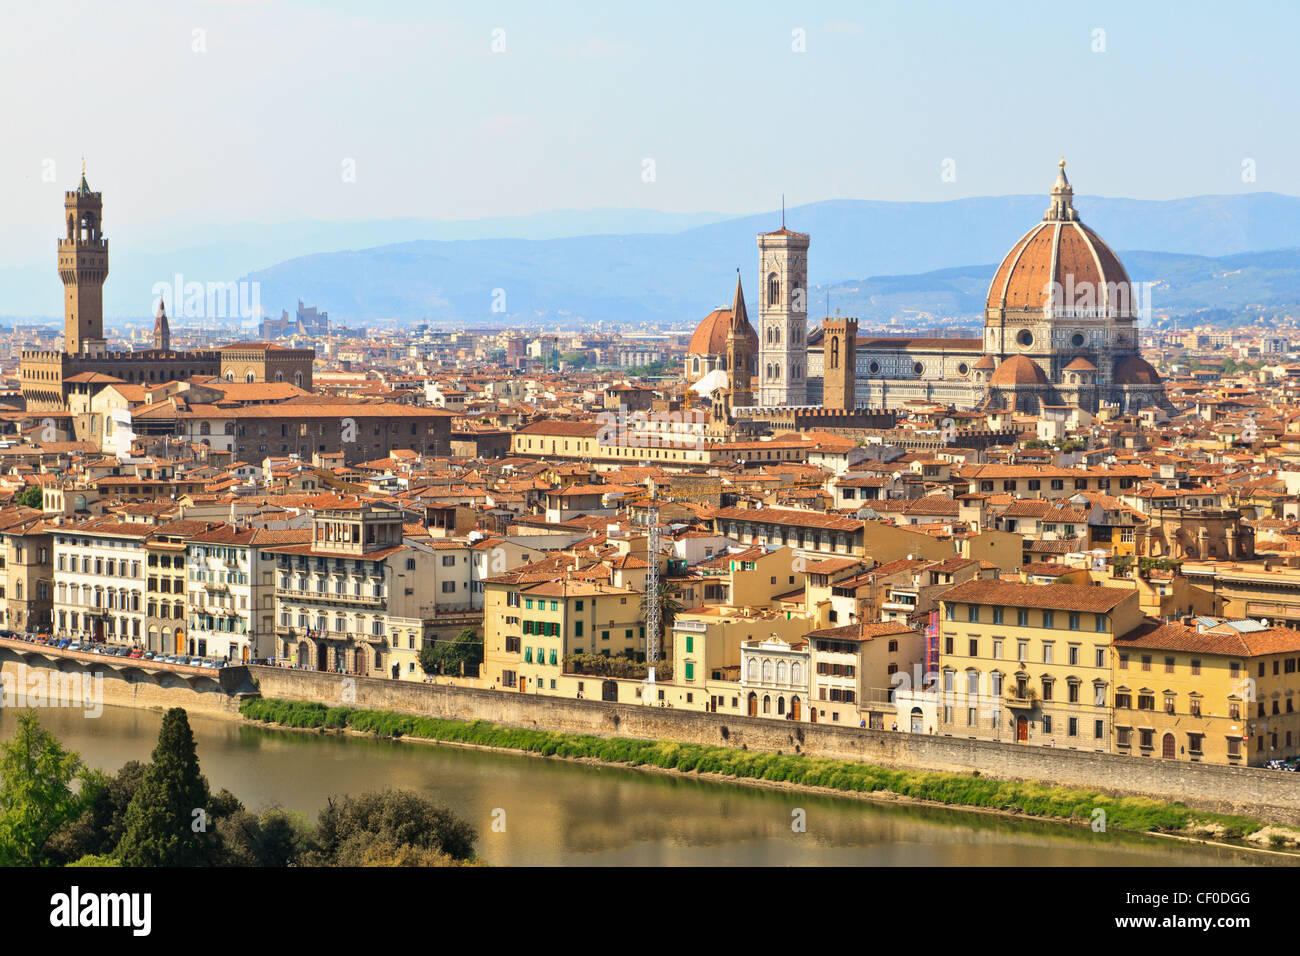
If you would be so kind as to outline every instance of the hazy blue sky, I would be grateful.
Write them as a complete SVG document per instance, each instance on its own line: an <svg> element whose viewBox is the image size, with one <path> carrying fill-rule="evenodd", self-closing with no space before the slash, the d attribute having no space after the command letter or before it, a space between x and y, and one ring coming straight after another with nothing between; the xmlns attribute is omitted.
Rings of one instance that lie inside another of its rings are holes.
<svg viewBox="0 0 1300 956"><path fill-rule="evenodd" d="M1295 103L1300 15L1293 4L966 2L539 2L514 3L328 2L31 2L6 0L0 19L0 103L5 122L2 227L50 222L86 155L91 185L107 193L106 224L181 219L204 223L411 216L456 219L603 206L746 212L831 198L922 200L1047 191L1063 152L1077 192L1154 199L1255 190L1300 193L1300 130ZM1253 160L1257 180L1243 182L1242 160ZM494 30L504 31L505 53L493 53ZM945 159L954 160L955 182L942 180ZM343 181L347 160L355 161L355 182ZM654 161L654 182L643 180L646 159ZM802 29L807 52L792 50ZM57 181L42 181L52 160Z"/></svg>

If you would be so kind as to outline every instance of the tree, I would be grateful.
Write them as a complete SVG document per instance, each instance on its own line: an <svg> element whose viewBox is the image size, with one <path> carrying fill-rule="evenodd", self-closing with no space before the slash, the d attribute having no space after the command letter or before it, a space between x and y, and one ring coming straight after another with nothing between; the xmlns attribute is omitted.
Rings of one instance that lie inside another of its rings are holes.
<svg viewBox="0 0 1300 956"><path fill-rule="evenodd" d="M149 765L127 811L123 836L118 846L116 856L127 866L193 866L208 862L215 840L207 837L207 809L210 793L207 781L200 772L193 735L184 708L171 708L164 716L158 742Z"/></svg>
<svg viewBox="0 0 1300 956"><path fill-rule="evenodd" d="M427 674L460 674L462 663L468 666L483 663L483 643L474 628L465 628L452 640L435 640L421 648L418 658L422 670Z"/></svg>
<svg viewBox="0 0 1300 956"><path fill-rule="evenodd" d="M657 592L659 597L660 623L659 633L656 635L661 653L664 646L663 637L672 627L676 617L683 609L681 604L673 596L670 582L661 578L659 582ZM647 596L643 594L640 605L640 620L644 623L647 617L648 604Z"/></svg>
<svg viewBox="0 0 1300 956"><path fill-rule="evenodd" d="M0 746L0 863L5 865L38 866L51 862L52 854L47 845L54 834L81 811L83 797L72 789L71 782L87 774L79 754L65 750L53 733L42 728L35 712L29 710L19 715L14 738Z"/></svg>
<svg viewBox="0 0 1300 956"><path fill-rule="evenodd" d="M41 510L43 507L43 491L41 487L34 486L16 494L13 500L16 505Z"/></svg>
<svg viewBox="0 0 1300 956"><path fill-rule="evenodd" d="M143 779L147 764L137 761L128 761L114 777L97 770L89 772L81 787L83 802L80 814L74 819L68 821L52 838L51 847L59 860L72 861L89 856L97 857L112 854L123 836L126 813Z"/></svg>
<svg viewBox="0 0 1300 956"><path fill-rule="evenodd" d="M439 862L444 856L454 861L472 861L477 833L472 826L455 816L451 810L417 794L408 791L388 790L354 797L331 798L319 815L313 848L304 861L310 865L353 866L362 865L426 865Z"/></svg>

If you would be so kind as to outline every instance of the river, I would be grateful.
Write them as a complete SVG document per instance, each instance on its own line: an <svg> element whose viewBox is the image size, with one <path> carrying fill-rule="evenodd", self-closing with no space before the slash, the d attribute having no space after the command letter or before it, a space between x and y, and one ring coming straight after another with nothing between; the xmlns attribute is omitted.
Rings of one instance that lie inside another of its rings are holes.
<svg viewBox="0 0 1300 956"><path fill-rule="evenodd" d="M254 811L275 805L315 815L331 795L394 787L419 791L445 804L479 829L478 851L488 863L500 865L865 865L937 865L1204 866L1291 862L1295 859L1228 849L938 808L897 806L852 799L767 790L691 778L494 752L357 737L296 733L191 714L201 767L214 791L226 786ZM130 759L149 760L161 721L161 713L111 708L94 720L71 707L41 710L41 722L91 765L113 771ZM0 739L13 732L14 713L0 708ZM807 830L795 832L796 811L803 811ZM493 820L504 821L504 832L493 831Z"/></svg>

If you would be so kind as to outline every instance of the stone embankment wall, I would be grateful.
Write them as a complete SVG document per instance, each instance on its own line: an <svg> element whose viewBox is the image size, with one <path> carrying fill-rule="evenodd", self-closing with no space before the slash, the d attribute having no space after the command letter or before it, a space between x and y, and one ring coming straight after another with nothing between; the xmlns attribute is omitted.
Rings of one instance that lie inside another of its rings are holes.
<svg viewBox="0 0 1300 956"><path fill-rule="evenodd" d="M254 666L248 669L262 696L395 711L462 720L480 719L505 725L557 731L680 741L867 762L898 769L979 772L984 776L1104 790L1115 794L1146 796L1211 811L1244 814L1275 823L1300 825L1300 774L956 738L767 719L729 716L655 707L558 698L505 692Z"/></svg>
<svg viewBox="0 0 1300 956"><path fill-rule="evenodd" d="M242 666L203 671L199 668L156 666L134 660L55 650L5 641L0 644L0 687L4 688L0 705L8 707L74 706L92 715L104 705L150 709L166 709L179 706L190 712L223 715L237 713L241 697L256 693L248 679L248 669Z"/></svg>

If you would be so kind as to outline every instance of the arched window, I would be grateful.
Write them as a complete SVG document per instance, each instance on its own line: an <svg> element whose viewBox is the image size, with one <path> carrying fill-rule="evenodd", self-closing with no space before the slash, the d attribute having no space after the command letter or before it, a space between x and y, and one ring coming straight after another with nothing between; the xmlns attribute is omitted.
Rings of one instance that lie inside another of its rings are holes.
<svg viewBox="0 0 1300 956"><path fill-rule="evenodd" d="M773 673L772 663L769 659L762 662L762 680L765 682L771 682Z"/></svg>
<svg viewBox="0 0 1300 956"><path fill-rule="evenodd" d="M275 375L275 382L283 382L283 372L277 371Z"/></svg>
<svg viewBox="0 0 1300 956"><path fill-rule="evenodd" d="M301 388L302 384L302 372L296 372L294 378L294 382L295 386Z"/></svg>
<svg viewBox="0 0 1300 956"><path fill-rule="evenodd" d="M795 685L801 684L802 678L802 667L800 662L794 662L791 666L791 683Z"/></svg>
<svg viewBox="0 0 1300 956"><path fill-rule="evenodd" d="M787 665L785 661L780 661L777 665L777 682L781 684L785 684L787 680Z"/></svg>
<svg viewBox="0 0 1300 956"><path fill-rule="evenodd" d="M758 679L758 663L756 658L750 658L748 663L747 678L751 683Z"/></svg>
<svg viewBox="0 0 1300 956"><path fill-rule="evenodd" d="M840 347L838 337L832 337L831 344L831 357L830 368L837 369L840 367L839 363L840 359Z"/></svg>
<svg viewBox="0 0 1300 956"><path fill-rule="evenodd" d="M253 383L255 380L255 376L254 372L250 370L246 374L246 383Z"/></svg>
<svg viewBox="0 0 1300 956"><path fill-rule="evenodd" d="M771 711L771 696L765 695L763 699L762 708L762 712L768 715Z"/></svg>
<svg viewBox="0 0 1300 956"><path fill-rule="evenodd" d="M774 272L769 274L768 281L768 302L769 306L777 306L780 301L780 285L778 275Z"/></svg>

